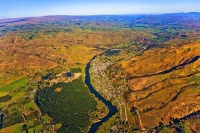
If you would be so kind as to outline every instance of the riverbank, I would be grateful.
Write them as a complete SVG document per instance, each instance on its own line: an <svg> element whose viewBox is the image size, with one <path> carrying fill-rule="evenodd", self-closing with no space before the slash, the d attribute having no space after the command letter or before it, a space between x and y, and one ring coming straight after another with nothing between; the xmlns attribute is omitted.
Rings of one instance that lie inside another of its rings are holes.
<svg viewBox="0 0 200 133"><path fill-rule="evenodd" d="M114 106L113 106L111 102L107 100L96 91L93 87L90 81L90 73L89 73L91 61L95 59L96 56L94 56L88 63L85 69L85 83L88 87L91 93L94 94L94 95L97 99L101 101L107 106L109 110L108 114L99 121L100 122L93 123L89 131L88 132L88 133L92 133L96 132L98 128L102 123L106 121L115 114L116 114L117 110L118 109Z"/></svg>

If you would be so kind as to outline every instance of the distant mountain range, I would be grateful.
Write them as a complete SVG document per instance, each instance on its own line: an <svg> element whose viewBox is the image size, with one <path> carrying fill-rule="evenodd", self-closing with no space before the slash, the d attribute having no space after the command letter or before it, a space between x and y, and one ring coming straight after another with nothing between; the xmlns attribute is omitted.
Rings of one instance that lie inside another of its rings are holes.
<svg viewBox="0 0 200 133"><path fill-rule="evenodd" d="M62 21L83 21L87 19L88 22L88 20L93 21L98 21L96 22L102 21L102 17L103 19L103 21L111 21L115 20L115 21L119 22L124 20L125 21L129 20L133 22L142 23L173 23L174 21L178 22L183 21L200 21L200 12L190 12L186 13L174 13L170 14L152 15L98 15L84 16L80 16L62 15L53 15L37 17L33 17L15 18L10 18L0 19L0 25L6 25L11 23L14 24L24 23L37 22L43 22Z"/></svg>

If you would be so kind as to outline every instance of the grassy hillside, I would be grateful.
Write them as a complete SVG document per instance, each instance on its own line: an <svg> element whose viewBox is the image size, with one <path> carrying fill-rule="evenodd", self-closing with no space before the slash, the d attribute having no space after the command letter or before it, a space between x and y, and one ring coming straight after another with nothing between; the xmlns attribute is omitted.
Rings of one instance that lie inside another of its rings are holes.
<svg viewBox="0 0 200 133"><path fill-rule="evenodd" d="M200 13L178 13L176 14L151 15L97 16L50 16L0 20L0 104L1 110L4 115L3 119L4 123L0 122L1 126L3 127L2 132L20 132L20 130L38 131L52 131L52 126L55 126L55 130L75 132L85 131L91 123L91 121L96 121L105 114L108 110L102 111L101 109L105 108L103 104L95 101L88 93L80 78L76 80L64 77L66 72L75 70L70 68L85 68L86 63L95 55L99 55L91 64L92 83L99 92L117 106L119 112L108 121L102 125L99 131L130 132L145 130L152 132L192 131L199 132L198 118L199 104L199 57L200 49L199 45L200 35ZM40 109L34 102L35 96L38 91L38 99L41 104L41 109L48 114L42 115ZM104 52L109 49L114 49L114 53L109 54ZM48 79L43 79L47 74L52 74ZM83 111L83 105L88 105ZM59 112L68 112L63 115ZM65 82L74 81L70 83L58 83ZM97 108L101 108L99 113ZM82 105L81 102L87 102ZM59 113L59 117L55 116ZM82 74L84 77L84 70ZM195 114L191 116L188 114Z"/></svg>
<svg viewBox="0 0 200 133"><path fill-rule="evenodd" d="M144 52L142 55L134 57L126 61L121 61L113 65L109 70L115 69L118 71L109 71L109 75L112 82L117 83L115 80L119 83L118 79L115 75L121 71L121 77L126 78L128 87L129 89L124 93L124 97L128 105L129 111L133 113L132 117L136 119L136 121L128 121L133 125L141 127L142 126L137 124L139 115L143 127L155 127L160 123L168 125L170 121L173 123L173 119L178 118L180 119L185 117L200 110L199 102L198 102L200 90L199 86L200 84L199 76L200 74L200 57L199 55L200 51L199 43L193 43L195 44L190 44L179 47L155 48ZM138 110L138 113L134 114L134 110ZM181 129L182 131L185 129Z"/></svg>

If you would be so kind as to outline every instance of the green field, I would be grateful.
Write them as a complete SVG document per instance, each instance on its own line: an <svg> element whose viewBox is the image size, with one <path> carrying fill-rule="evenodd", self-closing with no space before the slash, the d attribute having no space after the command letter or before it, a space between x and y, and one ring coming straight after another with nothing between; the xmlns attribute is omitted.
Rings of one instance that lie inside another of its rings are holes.
<svg viewBox="0 0 200 133"><path fill-rule="evenodd" d="M0 88L0 91L9 91L17 89L20 89L21 87L25 87L28 81L29 80L25 77L26 78L22 78L13 82L8 85L4 86L5 87Z"/></svg>

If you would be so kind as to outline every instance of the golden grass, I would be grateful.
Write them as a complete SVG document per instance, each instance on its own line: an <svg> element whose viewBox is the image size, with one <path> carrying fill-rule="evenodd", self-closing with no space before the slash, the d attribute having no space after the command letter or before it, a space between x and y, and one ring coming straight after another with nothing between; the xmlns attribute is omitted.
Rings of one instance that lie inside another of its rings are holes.
<svg viewBox="0 0 200 133"><path fill-rule="evenodd" d="M200 59L190 64L181 67L168 73L149 76L144 76L147 75L155 74L169 69L195 57L195 56L199 56L200 51L200 47L199 43L184 45L180 47L162 48L155 48L145 52L140 56L132 58L132 59L118 63L118 66L122 65L122 70L126 72L127 78L133 76L143 76L145 77L133 78L129 78L129 86L133 91L129 93L127 99L129 108L136 106L141 113L140 113L144 126L151 127L155 126L162 121L161 118L163 118L163 122L167 125L169 121L169 117L177 118L181 118L191 113L199 110L200 105L198 101L199 87L200 82L199 81L200 74L198 71L200 67ZM151 110L147 109L154 108Z"/></svg>
<svg viewBox="0 0 200 133"><path fill-rule="evenodd" d="M57 88L53 91L57 92L61 92L62 88L61 86L61 88Z"/></svg>
<svg viewBox="0 0 200 133"><path fill-rule="evenodd" d="M4 91L6 92L2 92L2 90L0 93L0 97L4 96L8 94L8 92Z"/></svg>
<svg viewBox="0 0 200 133"><path fill-rule="evenodd" d="M1 129L1 132L4 133L14 133L14 126L11 126Z"/></svg>
<svg viewBox="0 0 200 133"><path fill-rule="evenodd" d="M191 44L185 45L181 47L177 48L178 47L157 49L152 49L148 51L144 52L142 56L135 57L127 61L121 62L123 68L129 76L140 76L144 75L155 74L171 68L174 66L181 64L187 60L199 55L198 53L200 53L200 48L199 43L194 43L196 44Z"/></svg>

